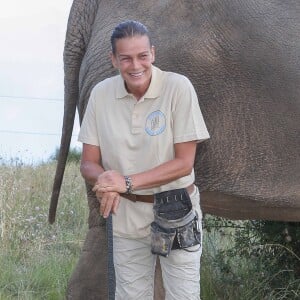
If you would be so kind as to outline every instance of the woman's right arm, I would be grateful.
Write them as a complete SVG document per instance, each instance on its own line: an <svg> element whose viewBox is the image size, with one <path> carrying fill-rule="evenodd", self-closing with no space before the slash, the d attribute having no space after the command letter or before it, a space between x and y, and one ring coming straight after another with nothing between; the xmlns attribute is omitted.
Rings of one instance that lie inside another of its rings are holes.
<svg viewBox="0 0 300 300"><path fill-rule="evenodd" d="M99 175L103 173L104 171L103 167L100 165L101 161L101 153L100 148L101 147L88 144L83 144L82 154L81 161L80 170L82 175L88 183L94 186L97 180Z"/></svg>
<svg viewBox="0 0 300 300"><path fill-rule="evenodd" d="M82 175L88 183L94 186L96 183L100 175L105 172L105 171L101 165L101 154L100 147L88 144L83 144L82 156L81 161L80 170ZM103 193L103 192L96 191L96 196L100 203L100 214L105 218L107 218L111 212L116 214L120 201L120 197L119 193L115 192L107 192Z"/></svg>

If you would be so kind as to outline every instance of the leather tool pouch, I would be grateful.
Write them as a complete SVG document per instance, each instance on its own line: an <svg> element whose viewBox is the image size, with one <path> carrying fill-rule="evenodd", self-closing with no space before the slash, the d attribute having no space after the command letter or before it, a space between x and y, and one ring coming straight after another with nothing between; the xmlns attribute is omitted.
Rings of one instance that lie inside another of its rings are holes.
<svg viewBox="0 0 300 300"><path fill-rule="evenodd" d="M154 194L154 222L151 223L151 253L167 257L172 249L184 249L201 243L201 231L197 213L192 209L192 205L190 197L186 189L177 189L160 193Z"/></svg>

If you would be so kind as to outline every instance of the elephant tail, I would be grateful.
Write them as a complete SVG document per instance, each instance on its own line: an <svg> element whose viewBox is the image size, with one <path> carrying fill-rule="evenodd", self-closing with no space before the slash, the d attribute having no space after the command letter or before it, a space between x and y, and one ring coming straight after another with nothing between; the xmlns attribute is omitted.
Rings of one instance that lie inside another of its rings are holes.
<svg viewBox="0 0 300 300"><path fill-rule="evenodd" d="M65 169L71 141L74 122L76 110L76 105L72 106L65 106L63 124L60 148L57 163L56 171L53 186L50 204L49 213L49 217L48 219L50 224L53 224L55 220L57 206Z"/></svg>
<svg viewBox="0 0 300 300"><path fill-rule="evenodd" d="M49 215L48 219L50 224L53 224L55 220L56 211L64 173L71 141L76 109L77 106L79 110L80 123L82 120L84 107L79 106L79 74L82 61L91 33L95 15L97 11L98 1L96 0L74 0L71 9L68 22L67 29L64 51L65 92L64 113L61 141L55 177L52 192L49 211Z"/></svg>

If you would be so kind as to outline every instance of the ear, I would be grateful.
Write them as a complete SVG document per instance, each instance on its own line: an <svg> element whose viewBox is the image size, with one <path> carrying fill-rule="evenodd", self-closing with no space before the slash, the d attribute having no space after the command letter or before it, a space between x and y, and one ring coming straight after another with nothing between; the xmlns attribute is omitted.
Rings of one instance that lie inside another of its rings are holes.
<svg viewBox="0 0 300 300"><path fill-rule="evenodd" d="M151 49L151 51L150 49L152 57L151 62L152 63L156 62L155 61L155 48L152 44Z"/></svg>
<svg viewBox="0 0 300 300"><path fill-rule="evenodd" d="M114 68L119 69L118 64L117 58L115 56L112 52L110 52L110 56L112 64Z"/></svg>

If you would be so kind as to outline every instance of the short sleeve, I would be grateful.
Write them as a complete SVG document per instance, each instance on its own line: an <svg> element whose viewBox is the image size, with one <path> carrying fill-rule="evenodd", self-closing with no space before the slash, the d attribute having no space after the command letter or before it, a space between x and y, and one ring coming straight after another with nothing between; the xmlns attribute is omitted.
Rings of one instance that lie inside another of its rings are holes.
<svg viewBox="0 0 300 300"><path fill-rule="evenodd" d="M173 121L173 129L174 143L178 143L190 141L194 140L198 142L204 141L210 137L198 102L198 98L194 88L190 81L185 77L183 75L181 79L178 83L178 88L175 99L172 113Z"/></svg>

